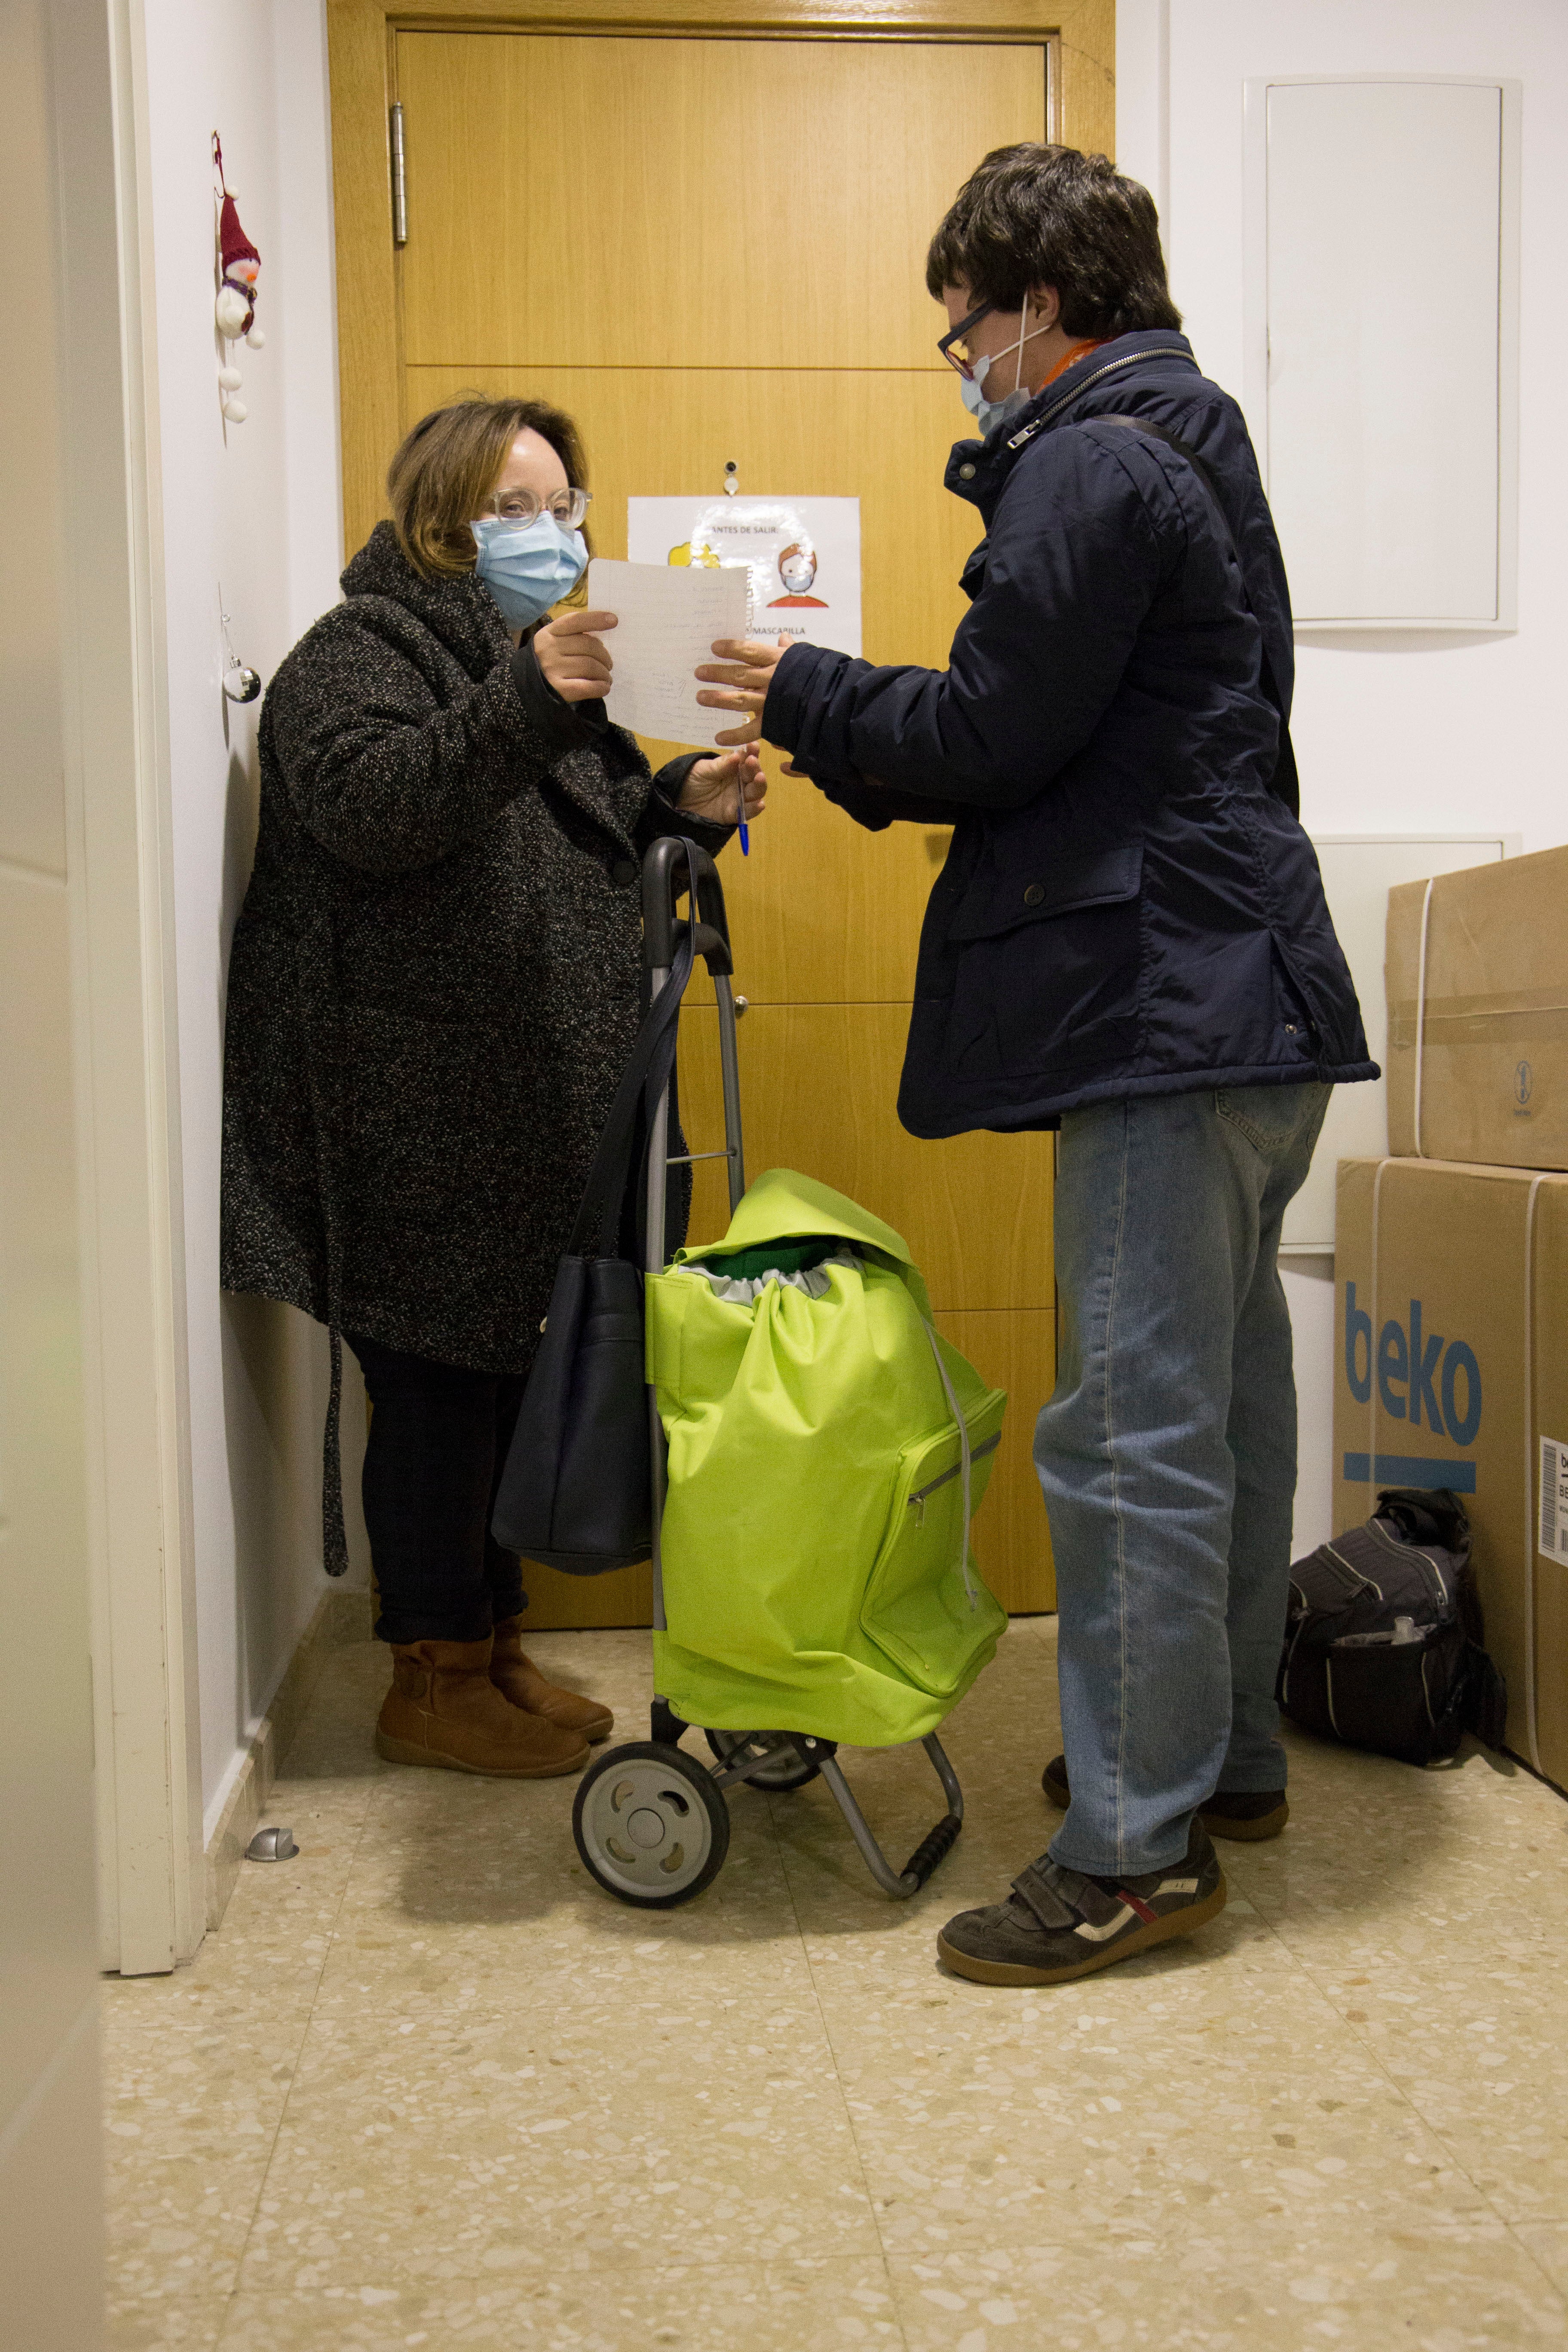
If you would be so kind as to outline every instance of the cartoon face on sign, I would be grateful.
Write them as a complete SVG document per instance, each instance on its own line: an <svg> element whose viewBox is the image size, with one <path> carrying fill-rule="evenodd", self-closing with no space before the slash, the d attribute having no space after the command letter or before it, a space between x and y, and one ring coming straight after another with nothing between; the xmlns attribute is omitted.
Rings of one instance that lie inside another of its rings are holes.
<svg viewBox="0 0 1568 2352"><path fill-rule="evenodd" d="M823 600L809 593L815 581L816 570L816 552L808 543L794 542L782 551L777 559L777 566L784 594L771 601L769 609L784 606L805 606L826 609Z"/></svg>

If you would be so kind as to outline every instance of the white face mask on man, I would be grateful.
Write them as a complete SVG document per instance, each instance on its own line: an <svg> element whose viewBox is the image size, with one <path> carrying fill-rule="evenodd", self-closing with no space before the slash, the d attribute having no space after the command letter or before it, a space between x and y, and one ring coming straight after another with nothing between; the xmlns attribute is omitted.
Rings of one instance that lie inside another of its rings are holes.
<svg viewBox="0 0 1568 2352"><path fill-rule="evenodd" d="M983 355L970 362L970 374L960 382L961 397L966 409L975 418L981 436L987 437L1003 419L1018 412L1033 395L1017 380L1021 373L1021 352L1026 342L1049 329L1045 324L1029 331L1029 297L1025 294L1019 339L1001 353ZM983 388L994 363L1015 357L1015 388L997 401L986 401Z"/></svg>

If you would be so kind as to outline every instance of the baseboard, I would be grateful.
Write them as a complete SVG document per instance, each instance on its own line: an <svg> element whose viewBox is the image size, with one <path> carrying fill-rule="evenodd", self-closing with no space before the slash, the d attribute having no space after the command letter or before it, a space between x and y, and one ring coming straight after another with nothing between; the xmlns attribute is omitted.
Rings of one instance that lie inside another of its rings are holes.
<svg viewBox="0 0 1568 2352"><path fill-rule="evenodd" d="M371 1639L371 1596L367 1591L334 1590L324 1592L291 1657L268 1710L252 1738L205 1849L205 1925L209 1932L219 1927L238 1876L246 1847L260 1823L281 1758L285 1755L311 1697L328 1654L335 1648Z"/></svg>

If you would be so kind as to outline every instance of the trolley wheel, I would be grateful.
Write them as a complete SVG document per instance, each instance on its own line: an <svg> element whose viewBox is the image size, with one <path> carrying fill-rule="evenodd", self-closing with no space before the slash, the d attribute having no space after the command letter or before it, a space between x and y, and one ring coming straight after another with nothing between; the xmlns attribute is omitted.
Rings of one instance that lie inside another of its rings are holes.
<svg viewBox="0 0 1568 2352"><path fill-rule="evenodd" d="M599 1885L620 1899L643 1908L670 1908L692 1899L715 1878L727 1854L731 1824L723 1793L713 1786L708 1769L673 1746L650 1741L623 1744L595 1760L580 1778L574 1810L574 1835L582 1862Z"/></svg>
<svg viewBox="0 0 1568 2352"><path fill-rule="evenodd" d="M782 1746L775 1759L747 1774L746 1785L774 1793L786 1793L799 1790L819 1775L820 1765L802 1759L794 1746ZM760 1735L708 1730L704 1735L714 1756L722 1763L728 1763L738 1749Z"/></svg>

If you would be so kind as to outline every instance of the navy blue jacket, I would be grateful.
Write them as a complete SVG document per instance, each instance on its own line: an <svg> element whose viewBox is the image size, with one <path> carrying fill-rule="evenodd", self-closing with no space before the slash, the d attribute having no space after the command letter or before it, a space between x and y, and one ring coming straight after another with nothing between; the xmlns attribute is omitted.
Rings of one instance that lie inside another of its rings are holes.
<svg viewBox="0 0 1568 2352"><path fill-rule="evenodd" d="M876 830L897 819L956 827L925 916L899 1111L915 1135L1055 1126L1065 1109L1100 1100L1226 1086L1374 1078L1354 990L1328 913L1314 850L1274 778L1282 726L1263 667L1288 718L1293 667L1288 584L1251 446L1237 404L1200 373L1184 337L1166 331L1128 334L1085 356L989 439L955 446L946 485L978 508L989 532L963 574L971 603L944 671L873 665L807 645L791 647L775 670L762 730L855 819ZM1164 443L1107 419L1148 418L1197 451L1203 471Z"/></svg>

